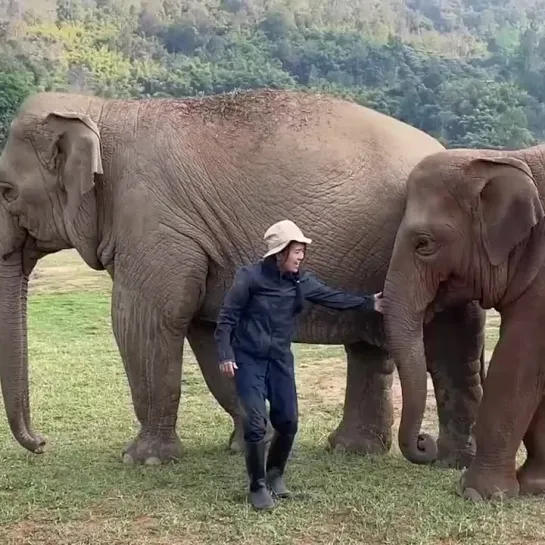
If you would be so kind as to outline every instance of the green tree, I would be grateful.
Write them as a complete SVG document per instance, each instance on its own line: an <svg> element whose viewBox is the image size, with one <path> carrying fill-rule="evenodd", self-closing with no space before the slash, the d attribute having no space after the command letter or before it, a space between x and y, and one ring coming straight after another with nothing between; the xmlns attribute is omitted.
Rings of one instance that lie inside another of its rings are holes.
<svg viewBox="0 0 545 545"><path fill-rule="evenodd" d="M471 79L445 84L441 91L444 108L441 114L443 132L452 147L506 148L520 148L535 144L536 140L528 129L528 121L526 113L526 106L528 102L528 94L514 84Z"/></svg>
<svg viewBox="0 0 545 545"><path fill-rule="evenodd" d="M12 63L1 62L0 65L0 149L4 145L11 120L17 109L24 100L34 90L33 81L33 75L22 67Z"/></svg>
<svg viewBox="0 0 545 545"><path fill-rule="evenodd" d="M34 90L72 90L112 97L190 96L266 86L308 88L349 98L400 119L441 139L448 146L522 147L545 137L545 14L542 0L324 0L31 0L0 0L0 57L3 68L0 83L2 133L21 98Z"/></svg>

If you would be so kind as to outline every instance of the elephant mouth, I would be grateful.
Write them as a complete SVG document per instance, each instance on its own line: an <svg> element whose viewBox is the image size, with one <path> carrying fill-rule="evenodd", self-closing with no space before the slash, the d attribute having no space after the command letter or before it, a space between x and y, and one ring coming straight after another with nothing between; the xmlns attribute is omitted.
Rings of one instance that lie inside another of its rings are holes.
<svg viewBox="0 0 545 545"><path fill-rule="evenodd" d="M432 302L428 305L424 313L423 321L424 325L428 324L434 317L438 313L442 312L450 303L448 299L448 294L449 288L446 282L441 282L437 290L436 296Z"/></svg>
<svg viewBox="0 0 545 545"><path fill-rule="evenodd" d="M17 253L22 252L26 248L31 246L32 244L31 238L29 234L26 230L19 229L19 233L17 237L17 241L12 245L10 250L3 252L0 256L3 261L8 261L11 257Z"/></svg>
<svg viewBox="0 0 545 545"><path fill-rule="evenodd" d="M38 249L36 241L29 233L25 231L24 238L20 247L15 247L10 250L3 253L0 257L2 261L7 262L16 254L21 254L22 268L23 275L28 277L31 273L37 261L48 253Z"/></svg>
<svg viewBox="0 0 545 545"><path fill-rule="evenodd" d="M430 322L431 322L435 315L437 311L434 309L432 305L428 306L425 312L423 321L424 325L426 325Z"/></svg>

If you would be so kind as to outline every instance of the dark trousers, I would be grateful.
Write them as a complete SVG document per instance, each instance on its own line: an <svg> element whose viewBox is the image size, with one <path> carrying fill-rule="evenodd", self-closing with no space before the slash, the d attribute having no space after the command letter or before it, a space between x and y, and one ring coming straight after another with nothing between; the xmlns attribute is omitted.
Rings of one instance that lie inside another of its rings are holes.
<svg viewBox="0 0 545 545"><path fill-rule="evenodd" d="M266 400L270 403L270 417L271 425L279 435L296 435L298 426L298 408L296 386L295 381L293 356L291 352L287 352L282 358L270 359L256 358L240 351L236 356L237 369L235 373L236 388L244 413L244 437L247 442L260 442L266 434L267 419Z"/></svg>

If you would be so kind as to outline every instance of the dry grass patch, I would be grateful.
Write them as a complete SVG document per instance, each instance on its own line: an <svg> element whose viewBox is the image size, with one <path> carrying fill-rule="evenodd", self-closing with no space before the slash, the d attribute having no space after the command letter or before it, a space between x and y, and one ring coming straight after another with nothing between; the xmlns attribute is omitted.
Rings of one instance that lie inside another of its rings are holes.
<svg viewBox="0 0 545 545"><path fill-rule="evenodd" d="M119 519L97 518L92 517L86 520L67 522L62 522L51 520L21 522L0 530L0 536L4 545L76 545L199 545L203 542L190 536L176 537L165 535L159 535L160 521L144 516L124 521Z"/></svg>
<svg viewBox="0 0 545 545"><path fill-rule="evenodd" d="M77 291L93 291L108 292L111 287L111 279L105 271L98 272L88 267L75 250L66 250L47 256L39 261L31 276L30 286L33 293L67 293Z"/></svg>

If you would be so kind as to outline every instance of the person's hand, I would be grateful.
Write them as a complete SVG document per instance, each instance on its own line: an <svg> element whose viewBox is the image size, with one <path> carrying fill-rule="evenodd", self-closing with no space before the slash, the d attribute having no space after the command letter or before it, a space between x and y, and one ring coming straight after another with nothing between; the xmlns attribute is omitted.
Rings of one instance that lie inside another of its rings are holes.
<svg viewBox="0 0 545 545"><path fill-rule="evenodd" d="M383 294L384 293L381 292L374 294L374 310L381 313L383 312Z"/></svg>
<svg viewBox="0 0 545 545"><path fill-rule="evenodd" d="M231 378L234 377L235 371L238 367L234 361L226 361L220 363L220 369L222 373Z"/></svg>

